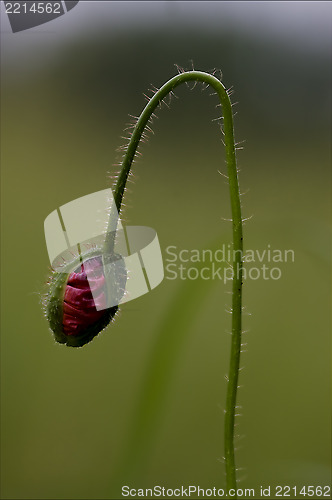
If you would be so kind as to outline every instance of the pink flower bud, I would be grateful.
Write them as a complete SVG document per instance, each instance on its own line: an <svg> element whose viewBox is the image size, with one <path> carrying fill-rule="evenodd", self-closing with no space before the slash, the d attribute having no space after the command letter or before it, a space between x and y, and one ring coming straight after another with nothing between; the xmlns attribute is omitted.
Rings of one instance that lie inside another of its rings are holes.
<svg viewBox="0 0 332 500"><path fill-rule="evenodd" d="M92 340L96 335L108 325L116 313L119 306L107 307L108 290L105 276L102 256L94 250L82 263L78 257L71 263L65 265L61 272L54 272L49 282L49 291L46 297L45 304L46 315L55 336L56 341L74 347L80 347ZM123 267L123 273L114 280L117 293L123 295L127 276Z"/></svg>

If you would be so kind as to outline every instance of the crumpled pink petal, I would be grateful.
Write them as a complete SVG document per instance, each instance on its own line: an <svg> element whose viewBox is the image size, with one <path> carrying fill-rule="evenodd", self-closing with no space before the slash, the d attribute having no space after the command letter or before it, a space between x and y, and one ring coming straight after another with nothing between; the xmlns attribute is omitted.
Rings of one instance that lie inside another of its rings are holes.
<svg viewBox="0 0 332 500"><path fill-rule="evenodd" d="M101 257L94 257L85 262L81 267L81 271L71 273L68 279L64 295L63 310L63 330L66 335L79 335L88 327L100 319L105 314L106 304L105 285L106 287ZM96 310L96 306L103 308L100 310Z"/></svg>

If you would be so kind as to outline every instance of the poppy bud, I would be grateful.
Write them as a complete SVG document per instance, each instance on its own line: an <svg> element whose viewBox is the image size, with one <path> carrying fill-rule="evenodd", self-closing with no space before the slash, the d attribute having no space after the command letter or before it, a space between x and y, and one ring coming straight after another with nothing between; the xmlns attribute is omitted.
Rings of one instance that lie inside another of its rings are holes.
<svg viewBox="0 0 332 500"><path fill-rule="evenodd" d="M117 311L119 302L124 294L127 276L122 258L118 255L114 255L112 261L116 263L116 272L110 273L109 266L105 266L104 260L99 250L92 250L85 255L83 260L81 256L62 267L61 272L57 271L53 273L49 282L49 290L45 299L45 312L57 342L73 347L81 347L90 341L111 322Z"/></svg>

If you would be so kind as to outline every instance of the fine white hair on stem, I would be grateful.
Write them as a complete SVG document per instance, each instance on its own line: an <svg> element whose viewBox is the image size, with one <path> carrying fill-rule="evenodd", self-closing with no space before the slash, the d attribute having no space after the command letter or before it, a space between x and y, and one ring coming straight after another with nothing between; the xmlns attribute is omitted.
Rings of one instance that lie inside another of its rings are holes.
<svg viewBox="0 0 332 500"><path fill-rule="evenodd" d="M175 66L179 74L184 73L185 73L185 72L184 68L175 63Z"/></svg>
<svg viewBox="0 0 332 500"><path fill-rule="evenodd" d="M234 93L235 92L233 88L234 87L230 87L230 88L226 90L228 97L231 97Z"/></svg>
<svg viewBox="0 0 332 500"><path fill-rule="evenodd" d="M224 173L219 170L217 172L222 176L228 180L229 180L229 176L228 175Z"/></svg>

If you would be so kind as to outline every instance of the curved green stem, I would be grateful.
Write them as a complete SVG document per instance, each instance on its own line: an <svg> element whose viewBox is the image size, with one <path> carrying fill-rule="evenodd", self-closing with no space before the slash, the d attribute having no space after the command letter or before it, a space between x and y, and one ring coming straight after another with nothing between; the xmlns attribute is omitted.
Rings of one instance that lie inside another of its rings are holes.
<svg viewBox="0 0 332 500"><path fill-rule="evenodd" d="M242 221L235 151L232 108L230 100L224 85L215 77L207 73L198 71L188 71L175 76L162 86L153 96L143 110L137 121L123 159L121 170L115 187L114 194L116 209L120 213L122 201L127 180L139 143L145 128L154 112L163 99L179 85L185 82L194 81L200 82L210 85L216 92L222 105L224 128L223 126L230 193L233 227L233 248L234 254L233 263L232 318L232 334L231 351L226 403L224 432L225 446L226 481L227 489L236 489L236 473L234 451L234 427L241 344L242 288L242 262L243 240ZM107 239L105 244L105 248L112 246L111 239Z"/></svg>

